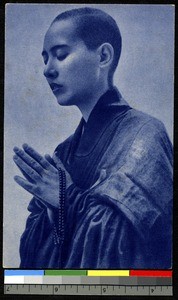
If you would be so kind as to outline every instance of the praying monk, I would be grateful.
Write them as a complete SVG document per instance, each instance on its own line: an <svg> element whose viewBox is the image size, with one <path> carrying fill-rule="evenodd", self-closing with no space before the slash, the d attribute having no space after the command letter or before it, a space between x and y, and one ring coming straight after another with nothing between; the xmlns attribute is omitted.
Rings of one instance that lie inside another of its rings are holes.
<svg viewBox="0 0 178 300"><path fill-rule="evenodd" d="M48 154L43 157L38 152L25 143L22 149L14 146L14 161L25 177L15 176L15 181L23 188L33 195L32 199L28 207L30 214L27 220L25 230L21 238L20 245L21 268L83 269L158 269L171 268L172 264L171 256L172 234L172 146L162 122L129 106L113 83L113 76L120 57L122 40L119 29L114 19L106 13L98 9L86 7L64 12L57 16L50 26L45 36L42 54L45 66L44 74L59 105L65 106L76 105L83 115L74 134L57 146L52 157Z"/></svg>

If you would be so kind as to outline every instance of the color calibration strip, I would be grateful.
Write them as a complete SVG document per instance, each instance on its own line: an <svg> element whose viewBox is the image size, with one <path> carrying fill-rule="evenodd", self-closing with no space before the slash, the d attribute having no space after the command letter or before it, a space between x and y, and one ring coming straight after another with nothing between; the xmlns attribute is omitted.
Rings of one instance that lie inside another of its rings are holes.
<svg viewBox="0 0 178 300"><path fill-rule="evenodd" d="M153 295L172 296L173 294L172 279L172 270L166 270L162 271L158 270L4 270L4 294L28 294L41 295L39 294L48 295L131 295L148 295L155 296Z"/></svg>
<svg viewBox="0 0 178 300"><path fill-rule="evenodd" d="M162 271L156 270L5 270L4 275L4 284L104 284L141 285L172 285L172 270L166 270Z"/></svg>

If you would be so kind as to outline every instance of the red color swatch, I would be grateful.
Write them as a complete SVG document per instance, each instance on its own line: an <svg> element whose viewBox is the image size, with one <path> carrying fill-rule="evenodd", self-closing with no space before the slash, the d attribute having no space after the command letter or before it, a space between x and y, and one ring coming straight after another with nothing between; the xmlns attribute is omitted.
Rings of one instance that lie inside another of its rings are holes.
<svg viewBox="0 0 178 300"><path fill-rule="evenodd" d="M136 276L151 277L172 277L172 270L165 270L167 271L161 270L130 270L130 274L128 275L132 276Z"/></svg>

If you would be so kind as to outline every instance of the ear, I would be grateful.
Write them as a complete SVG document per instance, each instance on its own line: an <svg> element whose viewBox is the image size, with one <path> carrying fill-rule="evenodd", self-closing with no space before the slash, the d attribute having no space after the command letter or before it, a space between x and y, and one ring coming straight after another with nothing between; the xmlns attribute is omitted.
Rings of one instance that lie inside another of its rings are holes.
<svg viewBox="0 0 178 300"><path fill-rule="evenodd" d="M110 66L112 64L114 57L114 50L111 44L109 43L103 43L98 49L99 59L100 59L99 63L101 68L104 68Z"/></svg>

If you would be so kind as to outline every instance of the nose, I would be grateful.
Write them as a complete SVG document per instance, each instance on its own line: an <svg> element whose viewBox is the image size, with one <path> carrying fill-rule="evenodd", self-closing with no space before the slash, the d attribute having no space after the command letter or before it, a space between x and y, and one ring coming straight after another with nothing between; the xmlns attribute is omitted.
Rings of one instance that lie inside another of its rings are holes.
<svg viewBox="0 0 178 300"><path fill-rule="evenodd" d="M44 70L43 74L44 74L45 77L50 79L54 79L58 77L58 73L54 68L50 67L47 66Z"/></svg>

